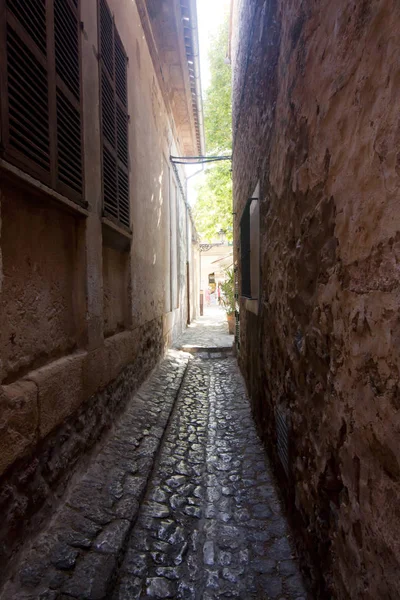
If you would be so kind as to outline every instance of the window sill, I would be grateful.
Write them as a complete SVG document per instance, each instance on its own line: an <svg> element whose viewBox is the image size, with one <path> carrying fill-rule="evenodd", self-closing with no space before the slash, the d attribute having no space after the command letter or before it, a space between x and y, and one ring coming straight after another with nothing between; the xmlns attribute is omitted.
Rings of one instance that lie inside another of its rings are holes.
<svg viewBox="0 0 400 600"><path fill-rule="evenodd" d="M259 306L259 302L258 298L254 298L242 297L244 301L245 307L246 310L253 313L253 314L258 315Z"/></svg>
<svg viewBox="0 0 400 600"><path fill-rule="evenodd" d="M118 225L106 217L102 217L102 222L103 244L114 249L121 251L129 252L131 244L132 238L132 233L123 227Z"/></svg>
<svg viewBox="0 0 400 600"><path fill-rule="evenodd" d="M2 159L0 159L0 170L9 180L26 189L31 193L38 194L44 194L50 199L56 202L68 211L85 218L89 215L88 210L59 193L49 187L17 167Z"/></svg>

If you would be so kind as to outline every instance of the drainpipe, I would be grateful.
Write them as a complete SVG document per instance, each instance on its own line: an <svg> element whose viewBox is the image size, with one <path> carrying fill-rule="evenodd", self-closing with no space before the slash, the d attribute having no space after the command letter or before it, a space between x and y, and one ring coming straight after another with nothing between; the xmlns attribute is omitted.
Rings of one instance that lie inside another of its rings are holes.
<svg viewBox="0 0 400 600"><path fill-rule="evenodd" d="M197 12L197 5L196 0L189 0L191 19L192 33L194 56L193 56L196 91L196 100L199 124L200 136L200 153L203 157L205 154L204 118L203 112L202 91L200 71L199 46Z"/></svg>
<svg viewBox="0 0 400 600"><path fill-rule="evenodd" d="M193 60L196 94L196 102L199 125L200 139L200 155L205 157L206 151L204 129L204 119L203 110L202 91L200 69L199 46L197 10L197 4L196 0L188 0L188 2L190 9L192 32L193 50ZM200 272L200 315L203 315L203 297L201 287L201 252L200 254L199 268ZM202 164L202 169L205 167Z"/></svg>
<svg viewBox="0 0 400 600"><path fill-rule="evenodd" d="M200 316L203 316L203 299L201 288L201 252L199 252L199 279L200 303ZM200 169L196 171L192 174L186 177L186 199L188 196L188 180L195 176L204 171L204 164L202 164ZM193 222L189 213L189 208L187 207L186 211L188 221L190 218L192 229L194 226L194 222ZM189 234L188 237L188 253L190 244L190 252L191 250L191 238L189 242ZM187 223L187 234L189 231L189 223ZM189 316L188 324L190 324L190 318Z"/></svg>

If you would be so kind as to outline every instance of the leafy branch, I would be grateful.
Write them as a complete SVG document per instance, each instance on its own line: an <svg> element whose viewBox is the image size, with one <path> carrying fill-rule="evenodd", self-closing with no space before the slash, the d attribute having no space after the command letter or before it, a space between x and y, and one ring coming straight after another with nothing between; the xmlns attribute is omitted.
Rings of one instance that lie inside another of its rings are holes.
<svg viewBox="0 0 400 600"><path fill-rule="evenodd" d="M229 24L228 14L226 14L224 22L211 42L209 56L211 76L210 85L206 92L204 104L205 130L207 149L207 154L214 155L221 155L230 154L232 149L232 116L231 93L231 70L225 59L228 46ZM194 209L196 226L202 240L206 242L212 242L218 230L223 229L226 233L228 241L232 241L232 191L231 162L227 162L217 163L207 169L202 182L197 187L197 199Z"/></svg>

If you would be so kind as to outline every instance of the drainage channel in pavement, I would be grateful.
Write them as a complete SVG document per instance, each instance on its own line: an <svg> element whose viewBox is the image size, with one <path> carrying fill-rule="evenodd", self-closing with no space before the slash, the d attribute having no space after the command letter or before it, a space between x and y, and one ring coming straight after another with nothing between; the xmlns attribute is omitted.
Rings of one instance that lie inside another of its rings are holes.
<svg viewBox="0 0 400 600"><path fill-rule="evenodd" d="M14 574L5 585L0 595L1 600L63 600L70 598L89 600L109 599L129 534L136 520L140 504L143 498L159 446L182 383L190 356L186 353L170 351L135 395L129 400L125 411L119 418L103 441L97 454L92 459L86 471L75 477L66 494L64 500L45 529L24 549L14 570Z"/></svg>
<svg viewBox="0 0 400 600"><path fill-rule="evenodd" d="M1 600L65 600L73 598L83 600L124 600L152 598L212 599L221 598L303 600L306 595L266 457L253 423L243 381L234 358L223 353L203 350L192 357L186 353L172 351L132 399L87 470L74 484L49 525L25 551L15 575L7 584L0 596Z"/></svg>
<svg viewBox="0 0 400 600"><path fill-rule="evenodd" d="M262 445L259 440L251 416L242 378L233 358L211 359L194 358L190 363L151 478L139 515L128 542L128 549L120 570L113 600L127 600L133 598L183 598L201 600L220 598L304 600L305 593L296 558L289 540L286 522L281 509Z"/></svg>

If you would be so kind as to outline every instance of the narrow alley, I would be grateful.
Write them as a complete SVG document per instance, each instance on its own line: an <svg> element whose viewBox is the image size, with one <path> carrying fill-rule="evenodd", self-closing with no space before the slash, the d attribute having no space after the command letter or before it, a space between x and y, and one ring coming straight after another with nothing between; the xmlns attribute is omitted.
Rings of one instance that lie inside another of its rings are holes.
<svg viewBox="0 0 400 600"><path fill-rule="evenodd" d="M400 0L391 0L59 0L0 0L0 600L131 600L135 598L278 600L400 600L400 207L399 96Z"/></svg>
<svg viewBox="0 0 400 600"><path fill-rule="evenodd" d="M152 598L212 599L220 598L305 600L306 595L266 454L255 430L243 381L232 353L232 336L228 336L223 311L213 307L180 338L181 347L190 347L192 354L177 349L171 350L131 400L109 434L97 447L85 469L76 474L47 529L34 539L24 553L12 579L5 586L0 600L20 599L65 600L73 598L82 600Z"/></svg>

